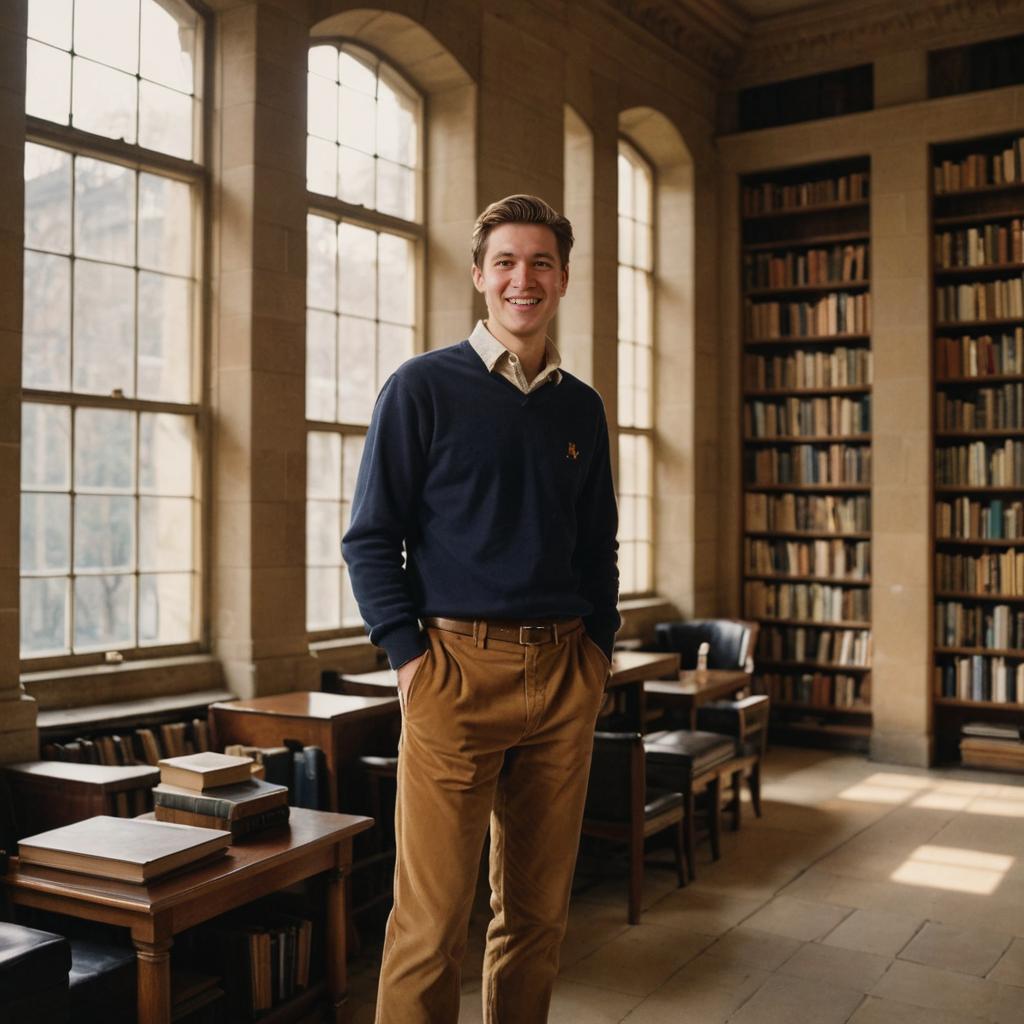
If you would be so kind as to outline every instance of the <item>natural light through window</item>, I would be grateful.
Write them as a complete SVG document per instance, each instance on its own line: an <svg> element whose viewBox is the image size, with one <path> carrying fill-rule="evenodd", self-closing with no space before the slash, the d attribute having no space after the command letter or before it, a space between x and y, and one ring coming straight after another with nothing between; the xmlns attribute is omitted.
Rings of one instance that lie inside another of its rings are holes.
<svg viewBox="0 0 1024 1024"><path fill-rule="evenodd" d="M905 884L966 893L974 895L991 895L998 887L1015 862L1015 857L962 848L924 845L917 848L891 876L892 881Z"/></svg>

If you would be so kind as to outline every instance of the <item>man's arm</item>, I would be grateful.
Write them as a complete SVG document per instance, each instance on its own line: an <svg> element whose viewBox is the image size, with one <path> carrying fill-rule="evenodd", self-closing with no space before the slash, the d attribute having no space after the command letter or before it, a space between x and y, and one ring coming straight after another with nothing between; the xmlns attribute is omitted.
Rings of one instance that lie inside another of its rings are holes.
<svg viewBox="0 0 1024 1024"><path fill-rule="evenodd" d="M593 612L583 620L587 633L611 660L614 637L621 622L617 606L618 597L617 536L618 518L611 468L607 422L602 405L599 414L600 418L595 437L595 450L577 505L578 534L574 560L580 573L582 595L593 605Z"/></svg>
<svg viewBox="0 0 1024 1024"><path fill-rule="evenodd" d="M350 525L341 544L356 600L373 643L385 649L392 667L397 668L422 654L427 647L419 626L417 608L410 591L403 561L403 546L415 527L414 511L417 507L426 465L429 433L412 396L397 376L390 377L377 399L366 440L353 499Z"/></svg>

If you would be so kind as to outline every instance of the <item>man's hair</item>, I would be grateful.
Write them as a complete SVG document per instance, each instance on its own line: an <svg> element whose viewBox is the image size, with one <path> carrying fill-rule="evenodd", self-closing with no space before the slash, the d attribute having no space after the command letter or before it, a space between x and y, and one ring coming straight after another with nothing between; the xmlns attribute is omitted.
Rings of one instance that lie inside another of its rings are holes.
<svg viewBox="0 0 1024 1024"><path fill-rule="evenodd" d="M489 236L494 228L504 224L537 224L549 227L555 235L559 259L563 268L568 265L574 238L571 224L567 218L556 211L542 199L533 195L518 194L506 197L489 205L479 216L475 222L472 239L472 254L474 266L481 267Z"/></svg>

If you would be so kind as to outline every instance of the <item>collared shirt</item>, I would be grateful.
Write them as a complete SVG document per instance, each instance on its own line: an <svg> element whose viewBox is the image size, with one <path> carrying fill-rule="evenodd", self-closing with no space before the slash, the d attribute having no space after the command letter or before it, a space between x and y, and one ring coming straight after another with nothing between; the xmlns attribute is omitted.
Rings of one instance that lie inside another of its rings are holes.
<svg viewBox="0 0 1024 1024"><path fill-rule="evenodd" d="M527 381L520 359L509 350L488 331L485 321L479 320L468 340L491 374L497 372L525 394L533 392L549 380L556 384L561 381L560 354L551 339L546 339L545 363L531 382Z"/></svg>

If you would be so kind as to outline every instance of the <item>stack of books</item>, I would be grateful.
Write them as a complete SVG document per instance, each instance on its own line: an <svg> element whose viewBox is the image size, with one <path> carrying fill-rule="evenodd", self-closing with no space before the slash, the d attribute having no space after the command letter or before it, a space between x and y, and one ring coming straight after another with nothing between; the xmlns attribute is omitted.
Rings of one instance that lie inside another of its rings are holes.
<svg viewBox="0 0 1024 1024"><path fill-rule="evenodd" d="M205 752L203 753L160 760L161 782L153 790L155 817L157 821L219 829L229 832L236 839L287 825L289 818L288 790L285 786L269 783L252 776L252 758Z"/></svg>
<svg viewBox="0 0 1024 1024"><path fill-rule="evenodd" d="M1021 727L1015 724L998 724L990 722L976 722L963 725L961 731L960 749L963 766L989 768L1019 772L1024 772L1024 738L1021 733Z"/></svg>

